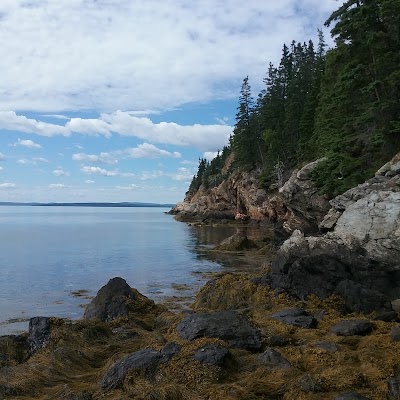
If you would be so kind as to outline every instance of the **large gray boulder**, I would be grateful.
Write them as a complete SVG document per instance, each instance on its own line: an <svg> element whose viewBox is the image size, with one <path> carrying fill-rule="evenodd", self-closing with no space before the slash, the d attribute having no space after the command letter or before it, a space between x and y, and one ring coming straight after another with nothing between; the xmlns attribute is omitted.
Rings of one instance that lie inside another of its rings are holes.
<svg viewBox="0 0 400 400"><path fill-rule="evenodd" d="M304 328L315 328L317 325L317 320L305 310L301 308L290 308L271 314L270 318L280 321L288 325Z"/></svg>
<svg viewBox="0 0 400 400"><path fill-rule="evenodd" d="M360 336L370 334L374 328L374 324L367 320L343 320L331 327L330 330L333 333L339 336L347 336L358 335Z"/></svg>
<svg viewBox="0 0 400 400"><path fill-rule="evenodd" d="M336 294L341 296L350 310L355 311L369 312L373 310L390 309L392 300L400 299L400 153L376 173L375 177L335 198L330 201L331 209L320 224L321 230L328 231L324 236L306 237L300 231L296 231L281 246L273 263L271 276L266 277L265 282L280 291L286 291L295 297L302 299L313 293L323 299Z"/></svg>
<svg viewBox="0 0 400 400"><path fill-rule="evenodd" d="M220 311L222 312L204 313L196 313L189 316L182 320L178 325L176 329L178 334L184 339L190 341L203 337L216 338L227 341L230 346L236 348L241 348L252 351L256 351L260 349L261 345L261 336L260 331L251 324L247 317L235 311Z"/></svg>
<svg viewBox="0 0 400 400"><path fill-rule="evenodd" d="M134 289L129 286L125 280L119 277L112 278L107 284L100 289L95 297L86 307L83 318L86 319L95 318L107 322L117 318L126 316L131 312L135 312L144 313L156 307L153 301L147 298Z"/></svg>

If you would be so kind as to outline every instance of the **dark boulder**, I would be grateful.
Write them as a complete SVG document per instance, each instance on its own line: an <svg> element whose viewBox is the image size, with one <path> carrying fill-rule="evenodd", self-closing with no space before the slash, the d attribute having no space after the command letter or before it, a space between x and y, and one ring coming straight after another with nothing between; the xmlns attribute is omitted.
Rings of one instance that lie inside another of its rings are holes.
<svg viewBox="0 0 400 400"><path fill-rule="evenodd" d="M48 342L50 337L51 325L50 318L46 317L32 317L29 322L29 333L28 338L29 350L31 355L38 351L40 349L44 347Z"/></svg>
<svg viewBox="0 0 400 400"><path fill-rule="evenodd" d="M128 355L115 363L108 369L101 382L101 389L108 390L115 389L121 386L127 374L131 371L136 371L143 374L150 379L154 376L155 370L163 358L162 353L158 351L150 349L143 349Z"/></svg>
<svg viewBox="0 0 400 400"><path fill-rule="evenodd" d="M354 391L345 391L340 393L332 400L367 400L369 399L365 397Z"/></svg>
<svg viewBox="0 0 400 400"><path fill-rule="evenodd" d="M163 348L161 352L162 355L164 359L164 361L168 361L169 360L174 356L180 353L181 349L181 346L178 344L174 342L168 342Z"/></svg>
<svg viewBox="0 0 400 400"><path fill-rule="evenodd" d="M277 351L272 348L268 348L260 355L260 359L263 364L272 369L287 369L291 368L291 365L289 361Z"/></svg>
<svg viewBox="0 0 400 400"><path fill-rule="evenodd" d="M119 277L115 277L99 290L96 296L86 307L83 318L85 319L96 318L108 322L117 318L126 316L131 312L144 313L156 307L153 301L152 301L141 294L136 290L130 287L125 280Z"/></svg>
<svg viewBox="0 0 400 400"><path fill-rule="evenodd" d="M374 324L366 320L345 320L336 324L330 328L331 332L339 336L347 336L358 335L360 336L369 334L374 328Z"/></svg>
<svg viewBox="0 0 400 400"><path fill-rule="evenodd" d="M241 348L252 351L256 351L260 349L261 345L261 335L259 330L252 326L247 317L235 311L220 311L222 312L204 313L199 313L193 314L183 319L177 326L177 333L184 339L190 341L203 337L218 338L227 341L230 346L236 348Z"/></svg>
<svg viewBox="0 0 400 400"><path fill-rule="evenodd" d="M391 311L393 310L389 311L384 311L378 312L374 318L374 320L388 322L393 322L398 320L398 313L395 311Z"/></svg>
<svg viewBox="0 0 400 400"><path fill-rule="evenodd" d="M229 350L225 347L219 344L208 344L196 350L194 354L193 358L201 363L206 365L217 366L221 366L229 359L230 355Z"/></svg>
<svg viewBox="0 0 400 400"><path fill-rule="evenodd" d="M400 281L400 276L395 267L374 261L367 257L363 248L356 243L350 246L333 235L320 237L306 237L297 230L280 248L272 265L271 273L264 277L263 283L267 284L279 292L286 292L293 297L302 300L313 294L324 300L333 295L339 295L344 301L349 310L360 312L370 312L376 310L391 309L390 299L398 297L399 289L395 282Z"/></svg>
<svg viewBox="0 0 400 400"><path fill-rule="evenodd" d="M304 328L315 328L317 325L317 320L303 309L301 308L292 308L290 309L286 309L270 315L270 318L280 321L288 325Z"/></svg>

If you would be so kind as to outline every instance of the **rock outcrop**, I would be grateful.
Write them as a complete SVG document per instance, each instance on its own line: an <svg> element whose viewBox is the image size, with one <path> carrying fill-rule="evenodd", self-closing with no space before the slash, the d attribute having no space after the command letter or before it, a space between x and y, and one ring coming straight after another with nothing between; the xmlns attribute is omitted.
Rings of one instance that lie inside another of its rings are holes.
<svg viewBox="0 0 400 400"><path fill-rule="evenodd" d="M266 277L266 282L276 289L286 291L295 297L302 299L313 293L321 298L325 298L335 294L341 296L350 310L369 312L375 310L391 308L391 303L400 297L400 153L376 173L375 177L335 198L330 203L332 207L320 224L321 229L331 231L320 237L306 237L299 231L295 231L289 239L281 246L272 265L272 273Z"/></svg>
<svg viewBox="0 0 400 400"><path fill-rule="evenodd" d="M328 198L319 195L316 187L311 178L312 172L320 160L318 160L305 166L299 170L295 170L285 184L280 188L276 187L271 192L260 187L256 172L247 172L235 171L218 186L211 188L202 187L195 193L187 196L183 202L177 204L169 213L176 215L177 219L187 221L195 219L201 220L212 219L229 219L233 220L238 213L246 216L254 220L269 220L274 222L279 221L286 222L285 227L289 232L300 228L306 231L315 231L329 208Z"/></svg>

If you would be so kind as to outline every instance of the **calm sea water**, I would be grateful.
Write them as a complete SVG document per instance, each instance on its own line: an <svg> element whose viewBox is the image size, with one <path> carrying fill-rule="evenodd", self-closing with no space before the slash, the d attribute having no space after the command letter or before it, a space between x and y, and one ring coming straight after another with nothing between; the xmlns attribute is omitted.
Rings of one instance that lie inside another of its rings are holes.
<svg viewBox="0 0 400 400"><path fill-rule="evenodd" d="M76 319L83 315L83 305L91 300L73 294L84 289L92 297L111 277L120 276L127 280L128 284L154 300L161 301L169 296L182 295L182 285L189 289L184 293L190 296L205 280L204 273L218 271L222 268L220 263L206 259L197 251L198 247L214 244L233 233L230 229L199 229L176 221L161 208L114 208L1 206L0 211L0 335L27 330L29 318L35 316L55 316Z"/></svg>

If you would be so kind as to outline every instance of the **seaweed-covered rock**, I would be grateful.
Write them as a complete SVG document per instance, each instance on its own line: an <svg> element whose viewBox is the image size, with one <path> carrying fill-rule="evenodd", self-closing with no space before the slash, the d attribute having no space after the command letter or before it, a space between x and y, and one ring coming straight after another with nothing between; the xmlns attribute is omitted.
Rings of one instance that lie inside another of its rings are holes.
<svg viewBox="0 0 400 400"><path fill-rule="evenodd" d="M252 351L256 351L260 349L261 345L261 335L259 330L252 326L248 318L236 311L220 311L222 312L204 313L196 313L187 317L180 322L177 327L177 333L185 340L191 341L201 337L219 338L228 342L231 347L246 349Z"/></svg>
<svg viewBox="0 0 400 400"><path fill-rule="evenodd" d="M223 240L219 245L215 247L216 250L227 251L239 251L247 249L249 249L257 247L255 243L251 240L243 233L237 233Z"/></svg>
<svg viewBox="0 0 400 400"><path fill-rule="evenodd" d="M374 324L367 320L345 320L336 324L330 328L331 332L339 336L345 336L360 335L360 336L369 334L374 328Z"/></svg>
<svg viewBox="0 0 400 400"><path fill-rule="evenodd" d="M208 344L196 350L194 354L193 358L201 363L206 365L217 366L222 366L227 360L230 356L229 350L225 347L219 344Z"/></svg>
<svg viewBox="0 0 400 400"><path fill-rule="evenodd" d="M325 351L331 352L335 352L339 350L339 349L336 343L331 341L318 341L311 344L309 345L312 347L318 348Z"/></svg>
<svg viewBox="0 0 400 400"><path fill-rule="evenodd" d="M151 378L154 374L157 367L163 358L162 354L158 351L150 349L143 349L128 355L115 363L108 369L101 382L101 388L107 390L115 389L121 386L127 374L131 371L135 370L144 374L147 378Z"/></svg>
<svg viewBox="0 0 400 400"><path fill-rule="evenodd" d="M153 301L142 295L137 290L130 287L125 280L119 277L115 277L99 290L96 296L87 306L84 313L83 319L96 318L108 322L117 318L126 316L131 312L144 313L153 309L156 307Z"/></svg>

